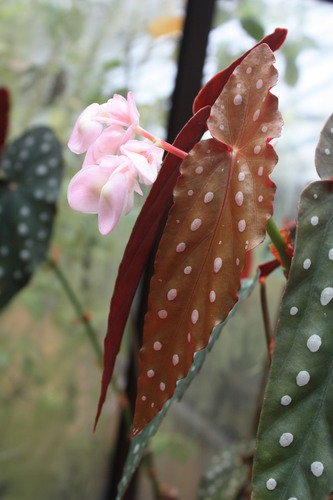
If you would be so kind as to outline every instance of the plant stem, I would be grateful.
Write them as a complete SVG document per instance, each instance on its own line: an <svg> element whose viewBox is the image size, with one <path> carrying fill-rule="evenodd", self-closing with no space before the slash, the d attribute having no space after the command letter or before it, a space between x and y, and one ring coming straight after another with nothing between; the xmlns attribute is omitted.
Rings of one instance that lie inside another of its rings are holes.
<svg viewBox="0 0 333 500"><path fill-rule="evenodd" d="M286 270L289 271L291 263L291 258L286 252L286 244L277 226L272 218L268 222L267 227L267 231L276 249L279 254L284 265Z"/></svg>
<svg viewBox="0 0 333 500"><path fill-rule="evenodd" d="M88 337L95 352L98 362L101 367L103 366L103 352L97 338L96 333L93 328L89 320L86 315L84 310L79 301L75 293L65 275L57 264L55 260L51 258L47 258L46 262L52 270L57 278L69 300L73 306L79 318L82 319L83 324Z"/></svg>
<svg viewBox="0 0 333 500"><path fill-rule="evenodd" d="M162 148L166 151L182 159L184 159L187 157L188 153L174 146L163 140L156 137L146 130L139 126L138 126L136 130L138 134L139 134L146 138L152 142L157 146Z"/></svg>
<svg viewBox="0 0 333 500"><path fill-rule="evenodd" d="M265 336L266 341L269 360L269 363L271 363L270 350L270 344L272 336L271 328L268 309L266 290L266 285L265 280L261 280L263 281L260 281L260 296L262 312L263 316Z"/></svg>

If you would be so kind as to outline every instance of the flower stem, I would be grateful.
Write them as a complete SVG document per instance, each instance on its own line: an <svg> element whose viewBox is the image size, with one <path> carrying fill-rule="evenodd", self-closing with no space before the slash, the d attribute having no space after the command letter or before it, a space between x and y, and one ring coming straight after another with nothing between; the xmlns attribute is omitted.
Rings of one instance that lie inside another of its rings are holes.
<svg viewBox="0 0 333 500"><path fill-rule="evenodd" d="M187 157L188 153L183 151L182 150L163 140L156 137L146 130L139 126L136 128L136 132L146 138L152 142L157 146L162 148L166 151L182 159L184 159Z"/></svg>
<svg viewBox="0 0 333 500"><path fill-rule="evenodd" d="M98 341L96 333L91 324L88 318L75 293L65 275L60 268L55 260L51 258L47 258L46 262L52 270L57 278L69 300L73 306L79 318L82 319L83 324L88 337L95 352L99 365L103 367L103 352L101 347Z"/></svg>
<svg viewBox="0 0 333 500"><path fill-rule="evenodd" d="M269 361L269 365L271 363L270 350L270 346L272 335L269 316L268 306L267 302L266 287L265 279L261 281L260 282L260 298L263 317L264 325L265 336L267 347Z"/></svg>
<svg viewBox="0 0 333 500"><path fill-rule="evenodd" d="M272 218L268 222L267 227L267 231L276 249L279 254L284 265L286 270L289 271L291 263L291 258L286 252L286 244L277 226Z"/></svg>

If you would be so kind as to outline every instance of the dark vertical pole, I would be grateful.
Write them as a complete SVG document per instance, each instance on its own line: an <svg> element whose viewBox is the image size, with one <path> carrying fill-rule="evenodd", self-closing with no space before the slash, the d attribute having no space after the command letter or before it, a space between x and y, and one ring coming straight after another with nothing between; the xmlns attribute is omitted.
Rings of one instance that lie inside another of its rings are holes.
<svg viewBox="0 0 333 500"><path fill-rule="evenodd" d="M201 87L203 66L205 59L208 38L213 16L215 0L188 0L184 30L178 61L178 70L174 92L172 98L172 106L169 118L168 133L168 142L172 143L179 132L192 115L192 109L193 101ZM144 315L146 311L150 278L153 271L153 264L158 242L156 240L156 247L152 250L143 280L137 323L137 338L132 347L127 375L127 383L126 392L128 396L132 412L134 412L136 393L136 378L137 356L135 344L141 345ZM106 489L105 500L114 500L116 496L117 486L122 476L122 472L126 459L130 443L123 415L119 424L118 437L110 469L110 477ZM123 500L134 500L137 483L137 475L134 475Z"/></svg>
<svg viewBox="0 0 333 500"><path fill-rule="evenodd" d="M169 118L168 133L167 141L172 143L178 133L192 115L192 107L194 99L201 88L202 82L203 67L205 61L208 38L211 27L214 12L215 0L188 0L183 36L180 49L178 61L178 71L172 101L172 106Z"/></svg>

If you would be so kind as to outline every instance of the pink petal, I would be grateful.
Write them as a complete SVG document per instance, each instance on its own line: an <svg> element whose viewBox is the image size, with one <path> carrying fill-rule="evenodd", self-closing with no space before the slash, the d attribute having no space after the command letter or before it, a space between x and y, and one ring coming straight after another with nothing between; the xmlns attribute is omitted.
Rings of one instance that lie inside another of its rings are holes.
<svg viewBox="0 0 333 500"><path fill-rule="evenodd" d="M133 93L130 91L127 96L128 110L131 124L135 127L139 124L139 118L140 116L136 106Z"/></svg>
<svg viewBox="0 0 333 500"><path fill-rule="evenodd" d="M69 184L67 194L69 206L73 209L85 213L98 213L100 194L103 187L107 182L110 176L110 172L95 165L80 170L72 179Z"/></svg>
<svg viewBox="0 0 333 500"><path fill-rule="evenodd" d="M94 141L98 138L101 133L103 129L103 124L95 120L100 110L100 105L96 103L93 103L86 108L80 115L76 122L68 143L68 146L71 151L77 154L85 152Z"/></svg>
<svg viewBox="0 0 333 500"><path fill-rule="evenodd" d="M118 155L120 146L121 145L127 132L119 125L112 125L103 131L101 135L97 139L89 148L82 166L83 168L89 165L98 163L100 159L106 155Z"/></svg>
<svg viewBox="0 0 333 500"><path fill-rule="evenodd" d="M145 183L152 184L156 180L157 176L157 170L156 165L150 165L145 155L140 152L146 153L142 145L142 141L131 140L127 142L127 143L120 147L120 151L130 159L138 172L143 178Z"/></svg>
<svg viewBox="0 0 333 500"><path fill-rule="evenodd" d="M103 188L101 192L100 200L98 210L98 222L99 230L102 235L106 235L112 231L117 224L122 213L127 203L128 192L126 175L119 173L115 173L110 178Z"/></svg>

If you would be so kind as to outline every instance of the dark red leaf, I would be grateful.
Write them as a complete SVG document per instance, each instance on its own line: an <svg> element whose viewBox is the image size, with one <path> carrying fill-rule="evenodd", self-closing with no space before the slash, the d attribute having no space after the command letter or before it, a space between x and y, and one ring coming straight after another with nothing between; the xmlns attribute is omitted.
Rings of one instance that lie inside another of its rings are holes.
<svg viewBox="0 0 333 500"><path fill-rule="evenodd" d="M203 107L208 105L212 106L222 91L230 76L234 70L247 55L256 47L264 43L265 43L274 51L278 50L284 42L287 35L287 29L277 28L273 33L267 36L251 49L245 53L227 68L218 73L210 80L207 83L200 91L194 102L193 109L196 112Z"/></svg>
<svg viewBox="0 0 333 500"><path fill-rule="evenodd" d="M104 369L101 384L101 393L95 423L95 429L106 395L108 386L111 380L116 357L119 351L124 329L132 302L145 265L165 217L172 203L172 192L179 174L179 167L182 160L168 153L157 179L153 186L139 215L129 240L119 269L114 291L110 306L107 334L104 343ZM210 111L210 107L205 107L198 111L184 127L175 140L174 145L187 153L202 136L207 128L207 121Z"/></svg>

